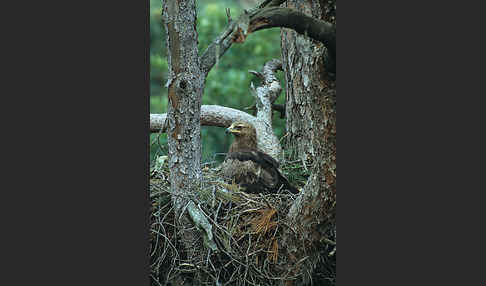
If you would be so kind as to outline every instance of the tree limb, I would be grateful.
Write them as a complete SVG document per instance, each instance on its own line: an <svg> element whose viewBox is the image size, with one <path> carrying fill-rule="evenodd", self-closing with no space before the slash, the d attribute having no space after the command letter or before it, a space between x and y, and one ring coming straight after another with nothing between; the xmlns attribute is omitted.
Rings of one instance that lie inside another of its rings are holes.
<svg viewBox="0 0 486 286"><path fill-rule="evenodd" d="M282 65L281 61L277 59L273 59L273 60L266 62L261 73L250 72L259 76L262 80L262 86L255 88L251 82L251 89L253 96L255 96L256 100L257 116L256 114L257 119L264 123L269 132L272 128L272 104L277 98L281 93L282 89L279 81L275 75L276 71L282 69Z"/></svg>
<svg viewBox="0 0 486 286"><path fill-rule="evenodd" d="M259 7L265 7L255 9L250 12L245 12L235 21L232 20L228 12L228 24L224 31L212 42L200 57L201 70L207 75L218 60L231 46L233 42L244 42L248 34L259 30L277 27L282 27L292 29L299 33L321 42L328 48L331 65L335 67L336 55L336 26L328 22L316 19L298 11L289 8L277 7L286 0L264 1Z"/></svg>
<svg viewBox="0 0 486 286"><path fill-rule="evenodd" d="M206 77L219 58L223 56L226 51L230 48L233 42L233 37L237 31L237 26L238 22L234 22L229 14L229 10L227 10L229 22L227 26L223 32L211 43L205 51L200 57L200 66Z"/></svg>
<svg viewBox="0 0 486 286"><path fill-rule="evenodd" d="M215 105L201 105L201 125L206 126L229 127L233 121L245 121L250 123L255 126L257 132L258 144L259 149L277 159L281 151L281 147L278 138L273 134L273 130L270 132L263 123L258 120L257 117L251 115L245 112L232 108ZM167 128L166 121L167 113L162 114L150 114L150 132L160 132L165 133Z"/></svg>
<svg viewBox="0 0 486 286"><path fill-rule="evenodd" d="M226 127L230 126L233 121L238 120L247 121L251 123L257 118L245 112L235 109L227 107L216 105L201 105L201 125L206 126L211 126ZM166 112L162 114L150 114L150 132L159 132L165 133L166 131L167 125L165 120L167 115Z"/></svg>
<svg viewBox="0 0 486 286"><path fill-rule="evenodd" d="M263 29L275 27L282 27L292 29L299 33L321 42L327 47L330 52L330 54L335 60L336 52L336 26L328 22L311 17L303 13L289 8L277 7L269 7L257 10L250 17L250 22L249 33Z"/></svg>

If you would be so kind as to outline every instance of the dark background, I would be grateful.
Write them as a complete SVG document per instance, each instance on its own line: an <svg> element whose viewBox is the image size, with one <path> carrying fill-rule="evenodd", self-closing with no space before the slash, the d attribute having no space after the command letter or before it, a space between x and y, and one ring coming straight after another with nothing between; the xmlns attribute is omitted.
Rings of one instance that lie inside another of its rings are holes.
<svg viewBox="0 0 486 286"><path fill-rule="evenodd" d="M150 145L148 136L149 92L149 1L22 2L15 8L2 9L3 34L2 124L4 133L2 144L2 250L2 285L148 285L148 178ZM483 285L484 224L483 189L484 138L483 83L484 45L480 40L484 28L482 9L462 3L408 1L403 3L375 1L339 3L339 73L338 155L339 173L339 244L338 281L342 285Z"/></svg>

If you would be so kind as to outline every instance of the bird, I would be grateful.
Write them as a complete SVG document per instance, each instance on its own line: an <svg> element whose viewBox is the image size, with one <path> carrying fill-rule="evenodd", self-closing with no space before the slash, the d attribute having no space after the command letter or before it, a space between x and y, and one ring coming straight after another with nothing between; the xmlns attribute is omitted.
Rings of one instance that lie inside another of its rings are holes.
<svg viewBox="0 0 486 286"><path fill-rule="evenodd" d="M282 174L279 169L279 163L271 156L257 149L257 140L256 129L250 123L242 121L233 122L225 131L234 135L234 139L221 166L222 174L227 181L238 184L246 193L275 193L281 189L285 189L295 194L300 191L290 184L286 178Z"/></svg>

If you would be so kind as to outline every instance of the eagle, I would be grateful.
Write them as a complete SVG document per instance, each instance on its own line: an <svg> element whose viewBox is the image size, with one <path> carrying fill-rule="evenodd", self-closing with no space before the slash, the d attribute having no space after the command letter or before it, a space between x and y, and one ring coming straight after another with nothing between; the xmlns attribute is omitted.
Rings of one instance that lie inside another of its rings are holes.
<svg viewBox="0 0 486 286"><path fill-rule="evenodd" d="M279 163L271 156L258 150L257 145L257 138L255 128L247 122L237 121L226 129L226 133L230 133L234 135L234 140L221 166L222 174L227 181L240 185L246 193L274 193L281 189L285 189L295 194L299 192L296 188L292 186L279 170Z"/></svg>

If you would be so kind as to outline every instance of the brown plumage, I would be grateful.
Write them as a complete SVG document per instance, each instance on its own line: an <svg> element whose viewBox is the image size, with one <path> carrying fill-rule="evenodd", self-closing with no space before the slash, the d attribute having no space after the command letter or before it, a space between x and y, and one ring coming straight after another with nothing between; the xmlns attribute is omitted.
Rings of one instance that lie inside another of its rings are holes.
<svg viewBox="0 0 486 286"><path fill-rule="evenodd" d="M283 176L279 170L279 163L272 157L258 150L257 143L256 130L251 124L244 122L234 122L225 132L232 133L235 137L233 142L222 165L222 171L223 175L228 181L238 183L247 193L256 193L269 192L273 193L281 189L286 189L294 193L300 192L289 183L287 179Z"/></svg>

